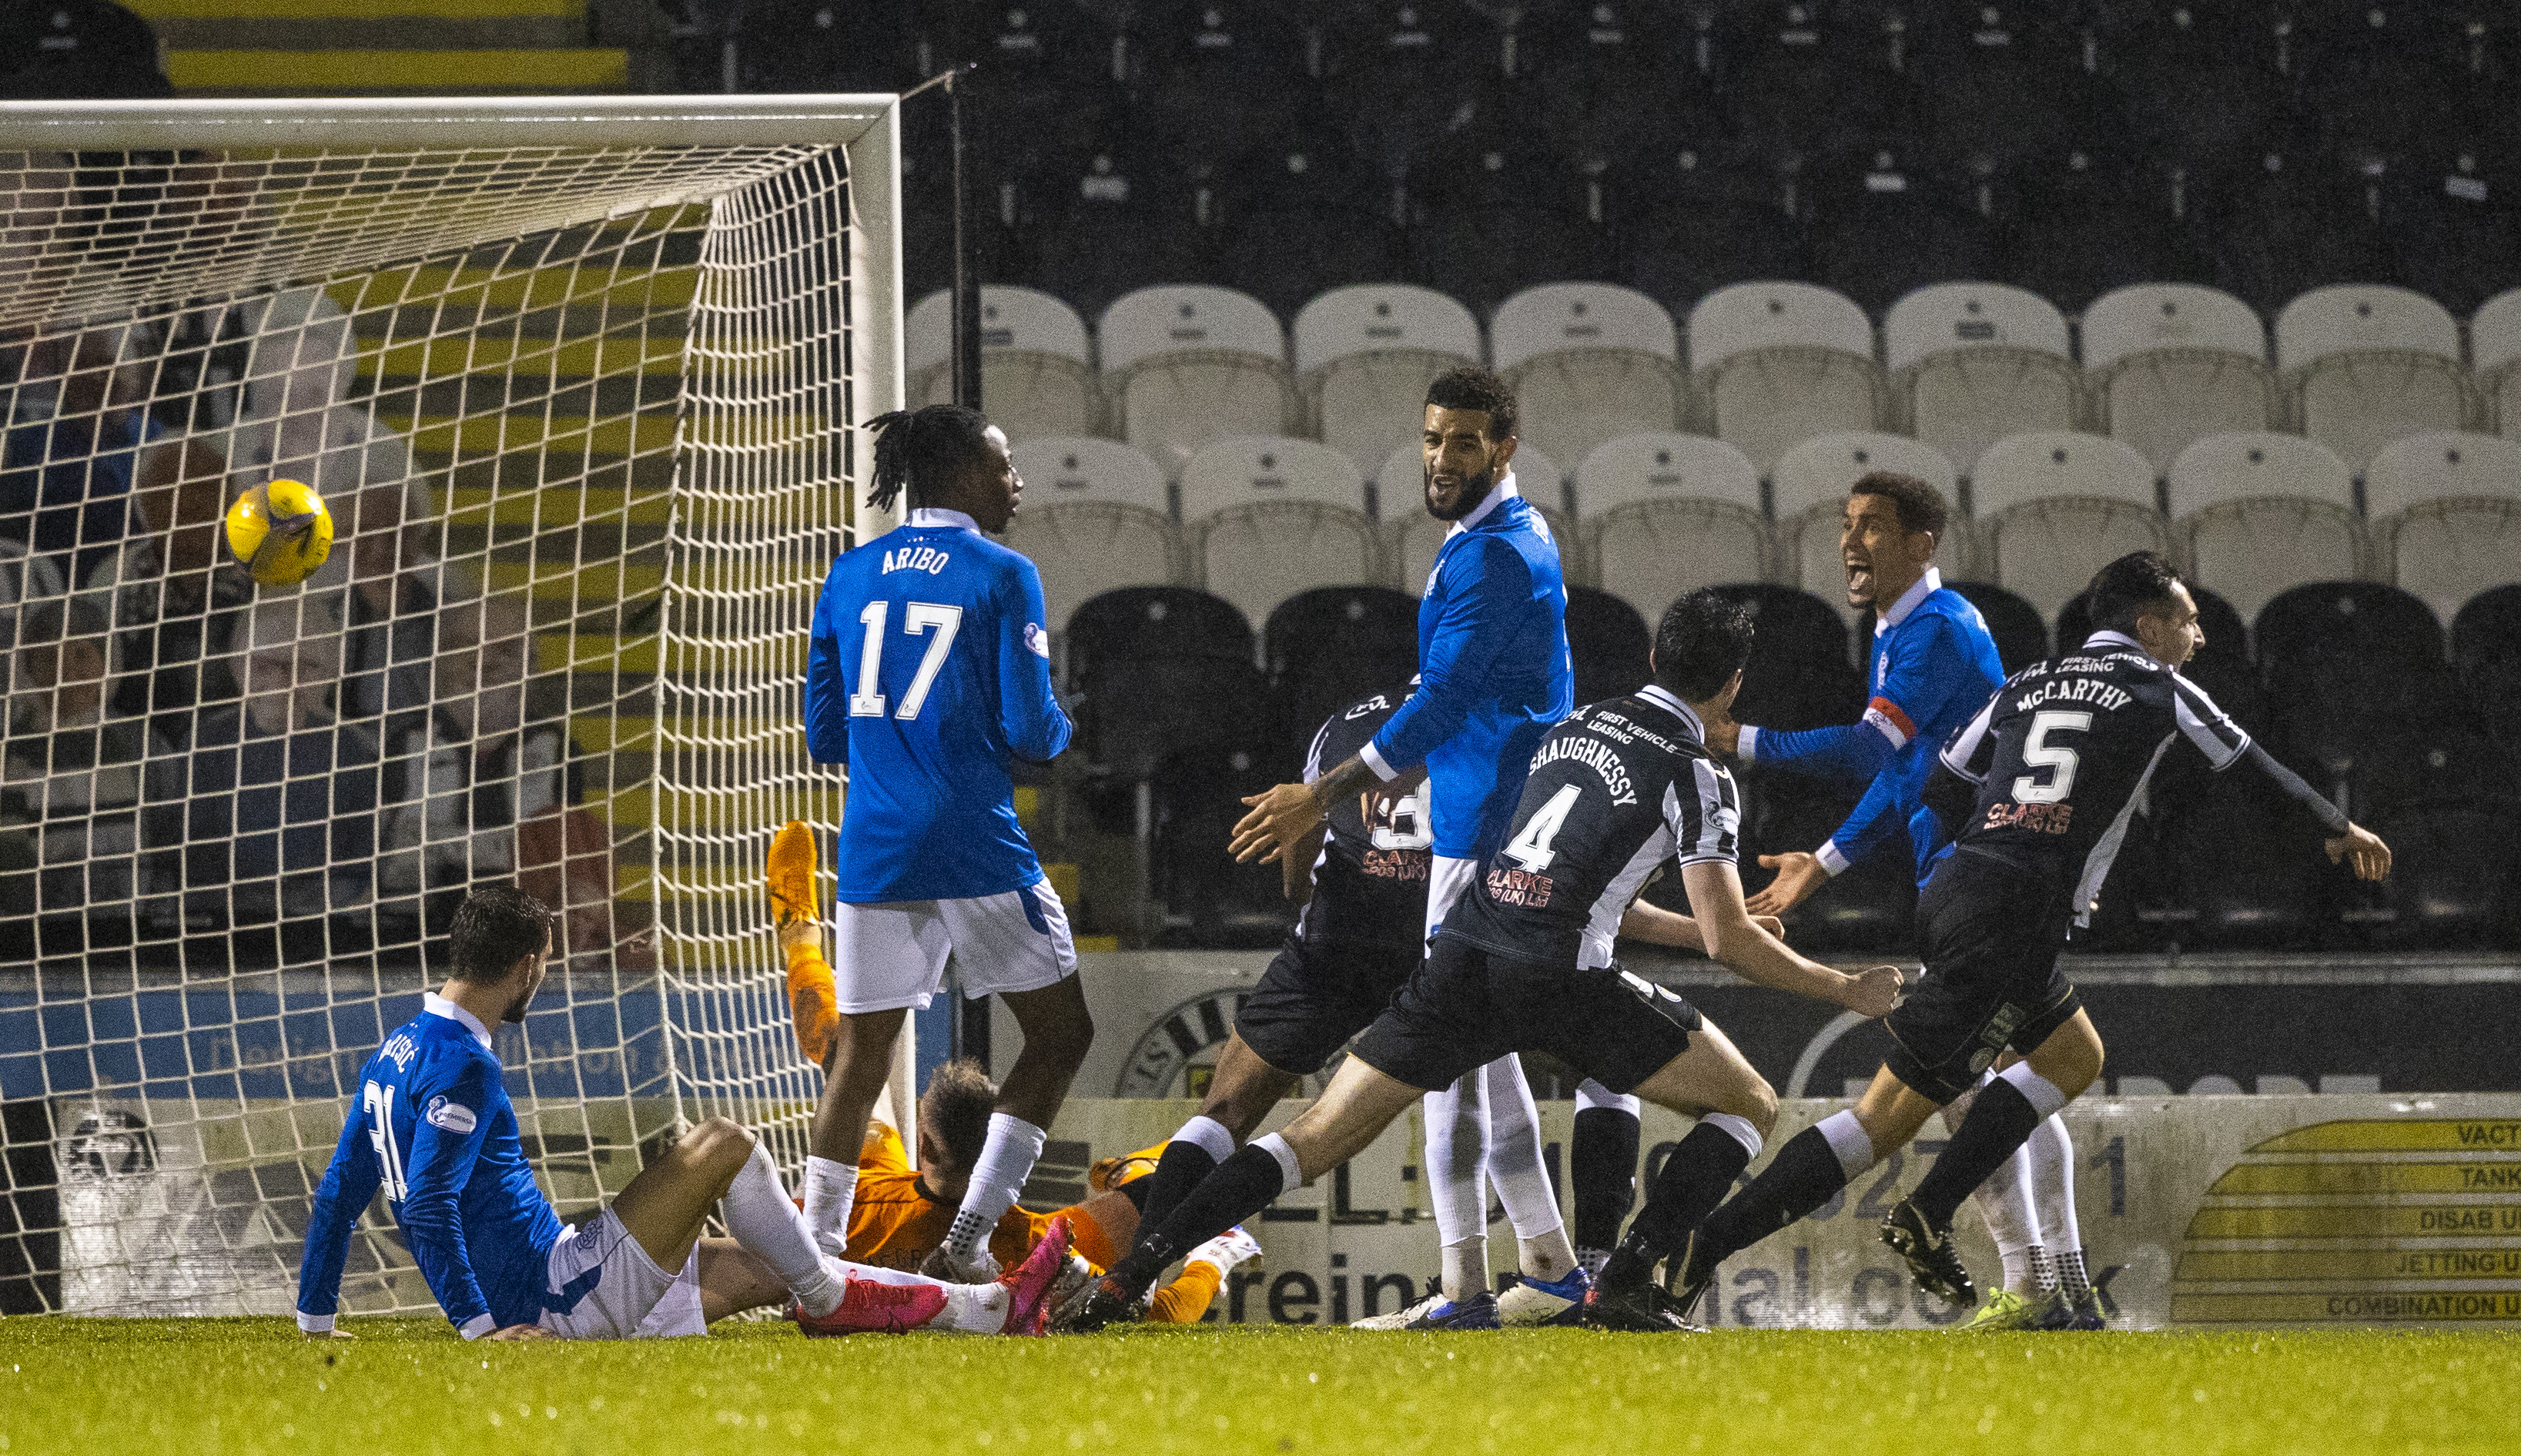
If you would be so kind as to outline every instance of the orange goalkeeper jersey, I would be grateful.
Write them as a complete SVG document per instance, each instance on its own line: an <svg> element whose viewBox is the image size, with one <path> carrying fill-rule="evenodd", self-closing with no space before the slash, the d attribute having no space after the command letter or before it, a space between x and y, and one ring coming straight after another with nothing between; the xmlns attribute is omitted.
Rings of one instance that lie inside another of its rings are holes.
<svg viewBox="0 0 2521 1456"><path fill-rule="evenodd" d="M945 1240L958 1205L932 1200L922 1189L896 1129L880 1121L872 1125L863 1144L848 1225L847 1258L879 1267L912 1271ZM1149 1319L1157 1323L1199 1322L1221 1284L1221 1272L1206 1262L1194 1262L1152 1297ZM1001 1266L1011 1268L1029 1253L1056 1215L1010 1207L992 1230L989 1248ZM1094 1214L1090 1203L1059 1210L1072 1217L1075 1251L1101 1272L1124 1253ZM1115 1189L1152 1171L1162 1145L1125 1156L1113 1163Z"/></svg>

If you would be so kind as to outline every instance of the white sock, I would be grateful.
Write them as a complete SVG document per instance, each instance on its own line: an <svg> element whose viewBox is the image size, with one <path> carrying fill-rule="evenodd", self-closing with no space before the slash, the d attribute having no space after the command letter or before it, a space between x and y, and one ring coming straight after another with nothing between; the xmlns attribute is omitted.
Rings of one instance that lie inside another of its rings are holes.
<svg viewBox="0 0 2521 1456"><path fill-rule="evenodd" d="M1486 1250L1487 1195L1484 1153L1487 1125L1487 1107L1483 1072L1473 1071L1448 1088L1427 1094L1423 1100L1425 1146L1423 1165L1443 1254L1442 1290L1448 1299L1462 1299L1488 1288Z"/></svg>
<svg viewBox="0 0 2521 1456"><path fill-rule="evenodd" d="M947 1297L946 1307L938 1321L931 1321L930 1329L940 1325L951 1333L992 1335L1004 1330L1011 1303L1007 1288L1000 1284L972 1285L947 1283L943 1285Z"/></svg>
<svg viewBox="0 0 2521 1456"><path fill-rule="evenodd" d="M1875 1165L1876 1154L1872 1140L1851 1108L1832 1115L1816 1125L1840 1162L1844 1175L1850 1182Z"/></svg>
<svg viewBox="0 0 2521 1456"><path fill-rule="evenodd" d="M2042 1297L2055 1293L2060 1283L2056 1261L2044 1245L2035 1245L2028 1251L2037 1294Z"/></svg>
<svg viewBox="0 0 2521 1456"><path fill-rule="evenodd" d="M1234 1155L1236 1144L1233 1135L1224 1125L1206 1115L1194 1115L1172 1135L1169 1142L1183 1142L1202 1149L1216 1162L1221 1163Z"/></svg>
<svg viewBox="0 0 2521 1456"><path fill-rule="evenodd" d="M2075 1154L2072 1140L2059 1117L2051 1115L2035 1127L2023 1150L2036 1195L2039 1217L2039 1242L2052 1251L2082 1250L2075 1199Z"/></svg>
<svg viewBox="0 0 2521 1456"><path fill-rule="evenodd" d="M959 1264L970 1265L985 1243L998 1220L1015 1204L1046 1142L1046 1131L1009 1114L992 1113L983 1148L944 1244L949 1256Z"/></svg>
<svg viewBox="0 0 2521 1456"><path fill-rule="evenodd" d="M1542 1157L1536 1106L1516 1056L1511 1054L1480 1069L1487 1088L1489 1140L1483 1164L1517 1235L1519 1270L1525 1276L1552 1283L1565 1279L1575 1265L1575 1252L1565 1230L1563 1216Z"/></svg>
<svg viewBox="0 0 2521 1456"><path fill-rule="evenodd" d="M855 1163L845 1163L809 1155L806 1164L804 1213L807 1228L818 1247L837 1257L846 1253L848 1222L858 1171Z"/></svg>
<svg viewBox="0 0 2521 1456"><path fill-rule="evenodd" d="M2064 1092L2034 1069L2032 1064L2026 1061L2007 1067L1996 1074L1999 1078L2013 1084L2015 1088L2043 1119L2051 1117L2063 1109L2068 1100Z"/></svg>
<svg viewBox="0 0 2521 1456"><path fill-rule="evenodd" d="M2028 1246L1997 1246L2003 1273L2003 1288L2017 1295L2029 1294L2033 1279L2032 1249Z"/></svg>
<svg viewBox="0 0 2521 1456"><path fill-rule="evenodd" d="M834 1278L784 1186L766 1145L756 1140L749 1160L737 1172L722 1199L721 1207L728 1232L740 1246L766 1261L810 1316L824 1315L839 1303L845 1292L842 1281Z"/></svg>
<svg viewBox="0 0 2521 1456"><path fill-rule="evenodd" d="M1642 1117L1642 1101L1633 1094L1614 1094L1594 1079L1586 1078L1579 1083L1574 1101L1578 1112L1599 1109L1607 1109L1622 1112L1632 1117Z"/></svg>

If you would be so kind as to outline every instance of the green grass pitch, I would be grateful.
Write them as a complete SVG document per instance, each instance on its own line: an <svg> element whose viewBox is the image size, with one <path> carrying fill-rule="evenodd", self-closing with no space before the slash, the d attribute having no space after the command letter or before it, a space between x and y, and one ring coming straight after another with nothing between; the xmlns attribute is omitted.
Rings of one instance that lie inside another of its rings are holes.
<svg viewBox="0 0 2521 1456"><path fill-rule="evenodd" d="M438 1320L353 1321L357 1342L306 1342L282 1319L122 1321L25 1318L0 1321L0 1451L239 1453L614 1452L978 1453L1933 1453L2486 1452L2515 1449L2501 1391L2521 1360L2521 1334L2296 1333L1963 1337L1946 1333L1725 1332L1696 1337L1607 1336L1579 1330L1421 1336L1281 1330L1139 1330L1077 1339L869 1338L808 1343L780 1324L724 1325L712 1338L640 1343L465 1345Z"/></svg>

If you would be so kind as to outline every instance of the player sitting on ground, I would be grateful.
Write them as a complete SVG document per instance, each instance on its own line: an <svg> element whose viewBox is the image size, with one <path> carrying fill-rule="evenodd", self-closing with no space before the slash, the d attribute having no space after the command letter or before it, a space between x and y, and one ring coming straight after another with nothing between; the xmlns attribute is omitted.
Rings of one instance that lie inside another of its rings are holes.
<svg viewBox="0 0 2521 1456"><path fill-rule="evenodd" d="M918 1109L919 1167L913 1170L897 1131L880 1120L871 1129L860 1158L847 1254L852 1260L887 1268L917 1269L944 1237L984 1140L997 1090L975 1061L961 1060L940 1065L932 1074ZM1097 1166L1102 1183L1086 1202L1047 1215L1010 1207L990 1235L991 1253L1007 1267L1023 1262L1060 1217L1073 1229L1072 1266L1097 1276L1116 1261L1136 1235L1142 1198L1160 1150L1148 1148ZM1181 1275L1154 1294L1149 1318L1156 1323L1196 1323L1204 1316L1228 1272L1260 1250L1239 1227L1190 1252Z"/></svg>
<svg viewBox="0 0 2521 1456"><path fill-rule="evenodd" d="M1895 1046L1855 1109L1836 1114L1789 1141L1759 1178L1711 1215L1687 1242L1678 1282L1685 1308L1712 1283L1720 1260L1810 1213L1915 1134L1928 1115L1971 1087L2007 1045L2027 1055L1987 1085L1916 1192L1891 1209L1880 1230L1922 1287L1955 1304L1971 1303L1975 1291L1948 1235L1953 1211L2039 1125L2091 1084L2102 1069L2103 1045L2057 962L2071 923L2088 916L2140 793L2162 755L2183 738L2220 771L2246 760L2325 829L2330 860L2349 859L2358 878L2376 881L2388 875L2390 849L2270 756L2177 671L2203 641L2195 601L2165 559L2140 551L2104 566L2088 587L2096 629L2077 653L2019 671L1943 747L1926 800L1952 832L1956 849L1937 867L1917 909L1926 976L1887 1020ZM1630 1234L1641 1252L1667 1252L1682 1247L1664 1228Z"/></svg>
<svg viewBox="0 0 2521 1456"><path fill-rule="evenodd" d="M552 947L552 915L537 901L507 885L471 892L452 924L453 975L418 1015L391 1033L360 1072L360 1092L313 1203L299 1278L298 1327L312 1337L335 1336L340 1282L355 1223L381 1186L422 1275L446 1316L466 1339L618 1339L704 1334L708 1322L784 1300L808 1336L915 1329L1037 1335L1070 1242L1063 1222L1002 1282L964 1286L831 1260L813 1246L766 1150L751 1132L723 1116L705 1119L638 1173L592 1221L566 1228L535 1183L490 1037L492 1024L524 1022ZM731 1239L702 1237L712 1207L720 1209Z"/></svg>
<svg viewBox="0 0 2521 1456"><path fill-rule="evenodd" d="M1708 952L1747 978L1880 1016L1892 1006L1902 976L1887 965L1852 977L1803 959L1754 923L1743 904L1735 863L1739 811L1734 784L1702 745L1702 721L1730 704L1751 645L1752 621L1741 606L1704 589L1678 601L1662 618L1652 656L1655 682L1633 695L1587 706L1549 732L1534 755L1507 840L1447 917L1427 958L1362 1036L1322 1096L1281 1133L1259 1138L1227 1160L1113 1272L1062 1305L1055 1327L1090 1332L1118 1319L1172 1256L1359 1153L1424 1090L1444 1086L1468 1069L1517 1050L1546 1050L1605 1086L1700 1117L1660 1168L1639 1224L1681 1231L1694 1225L1756 1156L1775 1115L1775 1095L1723 1034L1677 995L1616 968L1612 936L1625 925L1642 937L1675 945L1695 939L1671 913L1632 901L1651 873L1675 858ZM1624 1245L1584 1307L1589 1324L1655 1332L1683 1328L1640 1270L1614 1293L1608 1278L1635 1255Z"/></svg>
<svg viewBox="0 0 2521 1456"><path fill-rule="evenodd" d="M1051 689L1047 623L1038 572L1030 560L982 534L1005 529L1023 489L1000 433L973 410L943 404L878 418L870 507L884 511L907 495L904 524L839 557L814 607L802 697L808 751L816 763L848 764L851 778L839 840L831 979L836 1028L810 1134L806 1196L809 1224L827 1251L844 1248L859 1150L907 1013L939 992L950 953L964 996L1001 995L1024 1034L959 1210L928 1272L958 1279L995 1275L985 1239L1000 1215L1017 1201L1093 1034L1066 915L1015 815L1011 763L1047 763L1068 746L1073 727ZM773 885L785 919L815 914L811 837L795 825L774 842Z"/></svg>

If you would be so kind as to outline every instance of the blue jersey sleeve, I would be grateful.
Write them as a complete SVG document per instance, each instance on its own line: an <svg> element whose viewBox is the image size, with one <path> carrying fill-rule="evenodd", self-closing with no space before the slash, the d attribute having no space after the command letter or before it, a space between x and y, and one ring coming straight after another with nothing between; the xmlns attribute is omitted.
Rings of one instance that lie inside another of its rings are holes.
<svg viewBox="0 0 2521 1456"><path fill-rule="evenodd" d="M1855 809L1824 846L1820 856L1833 875L1898 839L1906 826L1908 815L1902 805L1902 783L1894 773L1877 773Z"/></svg>
<svg viewBox="0 0 2521 1456"><path fill-rule="evenodd" d="M1896 751L1891 740L1867 720L1852 725L1838 725L1803 731L1759 730L1752 742L1751 760L1763 769L1776 768L1849 783L1871 779Z"/></svg>
<svg viewBox="0 0 2521 1456"><path fill-rule="evenodd" d="M1891 759L1918 736L1920 724L1944 723L1954 709L1971 705L1988 688L1973 665L1958 623L1940 615L1918 623L1918 630L1900 632L1891 644L1881 680L1860 723L1851 730L1886 746L1860 803L1829 841L1822 857L1834 873L1902 836L1914 806L1907 801L1912 790L1922 790L1923 774L1913 786L1891 765ZM1968 694L1971 704L1957 701ZM1767 738L1760 740L1765 754Z"/></svg>
<svg viewBox="0 0 2521 1456"><path fill-rule="evenodd" d="M352 1103L334 1155L314 1197L302 1253L297 1306L300 1328L314 1334L331 1329L338 1311L339 1288L355 1223L368 1206L382 1178L362 1105Z"/></svg>
<svg viewBox="0 0 2521 1456"><path fill-rule="evenodd" d="M1486 694L1491 667L1511 645L1519 623L1516 610L1532 594L1532 569L1508 541L1482 533L1470 533L1445 563L1441 585L1447 596L1420 666L1420 685L1373 737L1362 756L1387 781L1423 762L1428 753L1457 734Z"/></svg>
<svg viewBox="0 0 2521 1456"><path fill-rule="evenodd" d="M1051 683L1046 609L1037 570L1030 561L1015 556L1001 577L997 645L1001 730L1014 756L1044 764L1062 752L1073 737L1073 724L1058 701Z"/></svg>
<svg viewBox="0 0 2521 1456"><path fill-rule="evenodd" d="M848 685L844 675L842 625L833 619L832 593L828 581L812 613L802 697L807 749L812 762L827 764L848 763Z"/></svg>
<svg viewBox="0 0 2521 1456"><path fill-rule="evenodd" d="M486 1332L494 1322L471 1263L461 1221L461 1199L488 1132L494 1097L500 1095L495 1065L483 1057L467 1057L451 1083L428 1089L413 1108L413 1133L405 1163L406 1188L399 1215L416 1265L449 1321L470 1338Z"/></svg>

